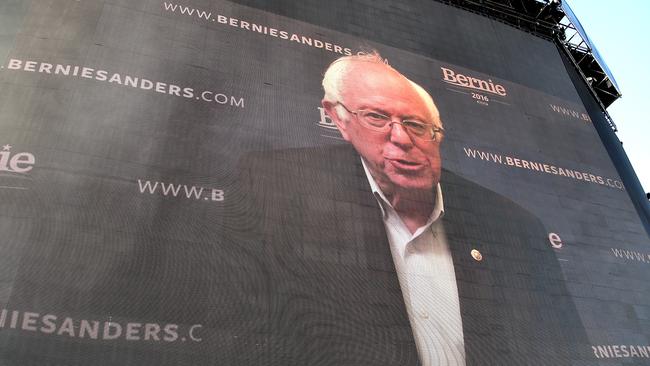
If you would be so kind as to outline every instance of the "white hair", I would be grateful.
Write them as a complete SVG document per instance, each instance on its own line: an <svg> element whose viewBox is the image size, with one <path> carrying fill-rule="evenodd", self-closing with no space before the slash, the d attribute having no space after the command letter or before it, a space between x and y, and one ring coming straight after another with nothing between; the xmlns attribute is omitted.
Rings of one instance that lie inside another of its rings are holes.
<svg viewBox="0 0 650 366"><path fill-rule="evenodd" d="M430 94L426 90L416 83L410 80L389 65L376 50L369 53L361 53L356 55L340 57L329 65L324 74L322 84L324 91L324 100L332 103L343 102L343 97L342 93L345 85L345 80L351 70L354 63L364 62L381 65L388 70L396 73L409 82L416 92L424 102L432 117L436 127L442 127L442 123L439 114L439 112ZM339 109L337 105L337 111L341 110Z"/></svg>
<svg viewBox="0 0 650 366"><path fill-rule="evenodd" d="M383 65L389 69L393 69L387 63L376 51L369 53L361 53L356 55L340 57L331 63L326 70L322 82L325 93L324 100L334 103L342 100L342 90L344 86L344 80L351 68L351 64L357 62L365 62Z"/></svg>
<svg viewBox="0 0 650 366"><path fill-rule="evenodd" d="M437 107L430 94L422 87L418 84L408 79L407 79L424 102L431 115L433 122L436 127L442 128L442 122Z"/></svg>

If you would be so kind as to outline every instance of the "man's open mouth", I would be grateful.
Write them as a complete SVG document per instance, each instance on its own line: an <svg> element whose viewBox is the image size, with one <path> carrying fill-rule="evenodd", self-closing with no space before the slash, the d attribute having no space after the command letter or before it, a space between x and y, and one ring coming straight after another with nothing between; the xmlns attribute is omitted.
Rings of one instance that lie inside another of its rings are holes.
<svg viewBox="0 0 650 366"><path fill-rule="evenodd" d="M393 159L395 160L401 164L410 165L420 165L420 163L406 160L400 159Z"/></svg>
<svg viewBox="0 0 650 366"><path fill-rule="evenodd" d="M414 161L396 158L395 159L389 158L387 158L388 162L395 167L402 170L411 170L418 169L422 167L422 163Z"/></svg>

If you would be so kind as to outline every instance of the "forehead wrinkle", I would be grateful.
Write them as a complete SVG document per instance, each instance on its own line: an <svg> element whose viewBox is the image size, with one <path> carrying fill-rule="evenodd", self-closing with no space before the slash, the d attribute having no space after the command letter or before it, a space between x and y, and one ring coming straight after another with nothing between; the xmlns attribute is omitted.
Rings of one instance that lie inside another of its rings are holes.
<svg viewBox="0 0 650 366"><path fill-rule="evenodd" d="M345 73L341 79L341 86L340 90L342 95L348 94L348 89L352 87L358 87L361 83L371 87L384 82L389 78L399 82L404 81L409 81L405 77L395 70L386 65L363 62L359 61L360 62L353 62L345 69Z"/></svg>
<svg viewBox="0 0 650 366"><path fill-rule="evenodd" d="M424 115L415 111L419 109L427 110L422 105L414 107L412 102L401 100L397 100L391 99L388 103L383 96L367 96L369 97L362 96L360 101L355 101L357 109L369 109L393 116L403 118L417 118L423 120L427 120L428 111ZM406 113L402 113L394 114L390 109L405 109L409 111Z"/></svg>
<svg viewBox="0 0 650 366"><path fill-rule="evenodd" d="M410 111L407 113L399 113L399 117L403 118L408 117L415 117L435 124L434 117L422 97L407 78L392 70L392 75L379 73L375 70L369 72L365 70L359 73L351 75L346 86L341 93L345 103L352 104L351 108L358 109L370 108L376 110L380 110L390 115L396 109ZM364 90L374 90L374 93L364 93ZM389 90L385 93L380 92L387 88L387 83ZM396 94L396 90L403 91ZM420 114L416 111L424 111Z"/></svg>

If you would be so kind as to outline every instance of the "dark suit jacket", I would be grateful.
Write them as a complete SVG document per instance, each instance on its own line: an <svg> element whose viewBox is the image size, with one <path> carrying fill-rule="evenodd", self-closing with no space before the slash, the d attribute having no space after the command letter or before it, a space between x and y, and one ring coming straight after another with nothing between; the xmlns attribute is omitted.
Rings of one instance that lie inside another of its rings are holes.
<svg viewBox="0 0 650 366"><path fill-rule="evenodd" d="M152 206L125 232L79 226L87 236L71 237L42 219L22 254L20 267L6 308L102 321L179 324L179 338L176 342L78 339L67 336L3 329L2 357L19 365L234 365L279 366L334 365L339 366L418 365L418 356L378 205L372 194L358 156L348 145L323 148L297 149L251 154L241 160L241 183L230 189L224 205L204 207L197 202L145 200ZM589 351L579 318L564 285L557 261L538 220L516 204L445 170L441 179L445 205L444 223L456 270L468 365L565 365ZM202 342L183 341L191 324L201 324ZM471 249L479 249L485 258L479 263L470 256Z"/></svg>
<svg viewBox="0 0 650 366"><path fill-rule="evenodd" d="M254 196L253 210L257 219L257 234L266 256L269 290L268 351L262 364L293 365L411 365L420 364L378 204L372 194L359 157L351 147L347 146L287 150L248 155L243 164L245 193ZM588 357L589 347L580 319L565 287L555 254L548 243L546 231L537 218L511 201L447 171L443 171L441 182L445 205L444 225L453 257L459 293L467 360L467 365L569 365L571 361ZM483 261L475 261L469 253L476 248L483 254Z"/></svg>

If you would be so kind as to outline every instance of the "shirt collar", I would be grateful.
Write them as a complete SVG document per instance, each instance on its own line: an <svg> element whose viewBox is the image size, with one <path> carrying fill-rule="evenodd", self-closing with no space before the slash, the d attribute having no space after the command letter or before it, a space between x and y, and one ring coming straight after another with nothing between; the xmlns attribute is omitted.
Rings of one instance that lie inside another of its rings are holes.
<svg viewBox="0 0 650 366"><path fill-rule="evenodd" d="M382 214L382 216L385 220L387 216L387 212L385 206L392 208L392 206L370 173L364 159L362 157L361 159L364 170L372 191L379 204ZM444 214L444 203L440 183L438 183L435 188L435 201L433 210L425 226L427 226L441 218Z"/></svg>

